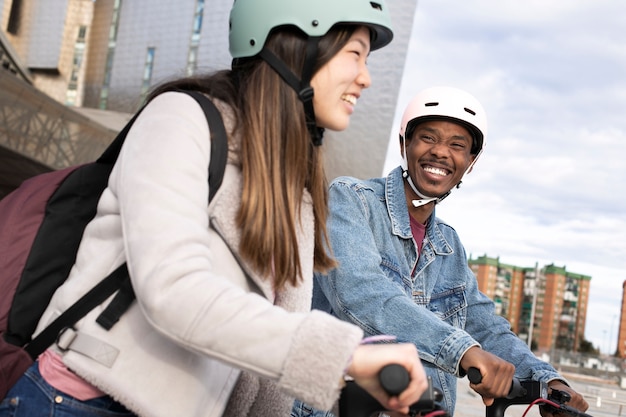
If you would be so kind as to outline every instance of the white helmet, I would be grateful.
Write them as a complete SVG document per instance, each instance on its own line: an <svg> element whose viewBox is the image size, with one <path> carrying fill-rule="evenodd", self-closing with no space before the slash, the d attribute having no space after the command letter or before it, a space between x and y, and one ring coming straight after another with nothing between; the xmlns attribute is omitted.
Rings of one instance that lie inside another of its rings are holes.
<svg viewBox="0 0 626 417"><path fill-rule="evenodd" d="M403 141L406 134L410 135L417 124L429 120L450 120L461 124L469 130L473 138L471 154L477 155L467 171L469 172L480 155L486 144L487 126L487 121L484 109L477 99L466 91L451 87L439 86L425 89L418 93L407 106L403 115L400 128L400 136Z"/></svg>
<svg viewBox="0 0 626 417"><path fill-rule="evenodd" d="M428 88L418 93L407 106L403 115L400 128L400 138L403 149L403 157L402 166L405 177L413 189L422 199L412 201L415 206L422 205L434 200L438 202L447 196L449 192L443 196L435 197L428 197L421 194L416 188L407 172L406 137L410 137L414 129L419 123L430 120L446 120L458 123L468 129L473 139L471 150L471 154L476 156L465 172L469 174L486 145L487 123L484 109L477 99L466 91L451 87L442 86Z"/></svg>

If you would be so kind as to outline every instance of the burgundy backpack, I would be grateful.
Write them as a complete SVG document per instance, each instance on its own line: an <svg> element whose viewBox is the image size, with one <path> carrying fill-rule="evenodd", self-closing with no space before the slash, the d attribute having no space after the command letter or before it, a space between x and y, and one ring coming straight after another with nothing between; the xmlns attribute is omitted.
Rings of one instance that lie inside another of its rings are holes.
<svg viewBox="0 0 626 417"><path fill-rule="evenodd" d="M107 184L109 176L125 138L140 110L128 123L97 161L35 176L25 181L15 190L0 201L0 400L41 353L53 344L61 330L72 325L91 310L117 291L111 302L96 321L109 330L135 299L125 264L104 279L32 340L32 335L55 290L65 281L73 265L84 228L95 215L98 201ZM184 91L198 101L206 115L211 132L211 159L209 167L209 202L221 184L225 168L228 148L225 129L219 112L211 101L200 92Z"/></svg>

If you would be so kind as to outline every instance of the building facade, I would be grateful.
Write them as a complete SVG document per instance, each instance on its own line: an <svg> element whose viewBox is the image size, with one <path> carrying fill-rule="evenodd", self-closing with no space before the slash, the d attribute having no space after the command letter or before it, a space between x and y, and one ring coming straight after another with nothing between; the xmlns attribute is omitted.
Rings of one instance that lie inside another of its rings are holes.
<svg viewBox="0 0 626 417"><path fill-rule="evenodd" d="M544 266L524 267L500 263L499 258L491 258L485 255L474 259L469 258L469 266L476 276L480 290L495 302L496 312L510 321L512 330L530 346L541 351L560 349L568 351L577 351L580 342L584 337L587 310L591 277L566 271L565 267L558 267L553 264Z"/></svg>
<svg viewBox="0 0 626 417"><path fill-rule="evenodd" d="M618 327L618 331L616 353L620 358L626 358L626 279L623 283L622 301L621 306L619 322Z"/></svg>
<svg viewBox="0 0 626 417"><path fill-rule="evenodd" d="M156 84L175 77L230 67L228 44L228 17L232 0L47 0L0 0L0 26L22 61L31 73L33 86L64 105L127 113L132 113L141 105L148 90ZM372 87L365 91L348 129L340 133L327 131L325 135L327 172L330 180L339 175L351 175L362 178L381 176L392 126L417 4L416 0L387 0L394 30L394 40L390 45L372 54L367 63L373 82Z"/></svg>

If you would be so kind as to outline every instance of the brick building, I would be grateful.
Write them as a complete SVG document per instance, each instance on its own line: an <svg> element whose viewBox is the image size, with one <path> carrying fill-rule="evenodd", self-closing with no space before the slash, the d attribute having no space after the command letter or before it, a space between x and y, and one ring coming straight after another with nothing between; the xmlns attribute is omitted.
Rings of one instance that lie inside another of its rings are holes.
<svg viewBox="0 0 626 417"><path fill-rule="evenodd" d="M555 348L571 351L577 351L580 341L584 335L591 277L566 271L566 267L558 267L553 264L544 266L524 267L501 263L498 258L491 258L485 255L474 259L469 258L469 265L476 276L480 290L493 300L496 306L496 313L508 319L512 329L519 337L538 349L545 351Z"/></svg>
<svg viewBox="0 0 626 417"><path fill-rule="evenodd" d="M622 286L623 290L622 295L622 299L618 329L618 335L616 351L617 356L621 358L626 358L626 281L624 281Z"/></svg>

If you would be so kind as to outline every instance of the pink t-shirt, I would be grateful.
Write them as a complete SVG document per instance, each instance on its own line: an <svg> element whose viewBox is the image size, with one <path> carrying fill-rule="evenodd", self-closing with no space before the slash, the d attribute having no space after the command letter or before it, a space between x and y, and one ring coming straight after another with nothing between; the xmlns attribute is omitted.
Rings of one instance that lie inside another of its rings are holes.
<svg viewBox="0 0 626 417"><path fill-rule="evenodd" d="M413 237L418 247L418 259L422 251L424 236L425 238L426 227L422 224L417 221L412 217L410 215L410 224ZM416 271L413 269L412 274ZM416 262L415 268L417 268L417 264Z"/></svg>
<svg viewBox="0 0 626 417"><path fill-rule="evenodd" d="M425 236L426 229L425 225L421 224L412 217L410 217L410 222L412 234L415 241L418 246L418 254L421 254L422 249L423 245L423 241Z"/></svg>
<svg viewBox="0 0 626 417"><path fill-rule="evenodd" d="M83 379L67 368L64 364L60 355L52 350L48 349L38 358L39 366L39 371L46 382L56 389L65 393L79 400L84 401L92 399L106 395L106 394Z"/></svg>

